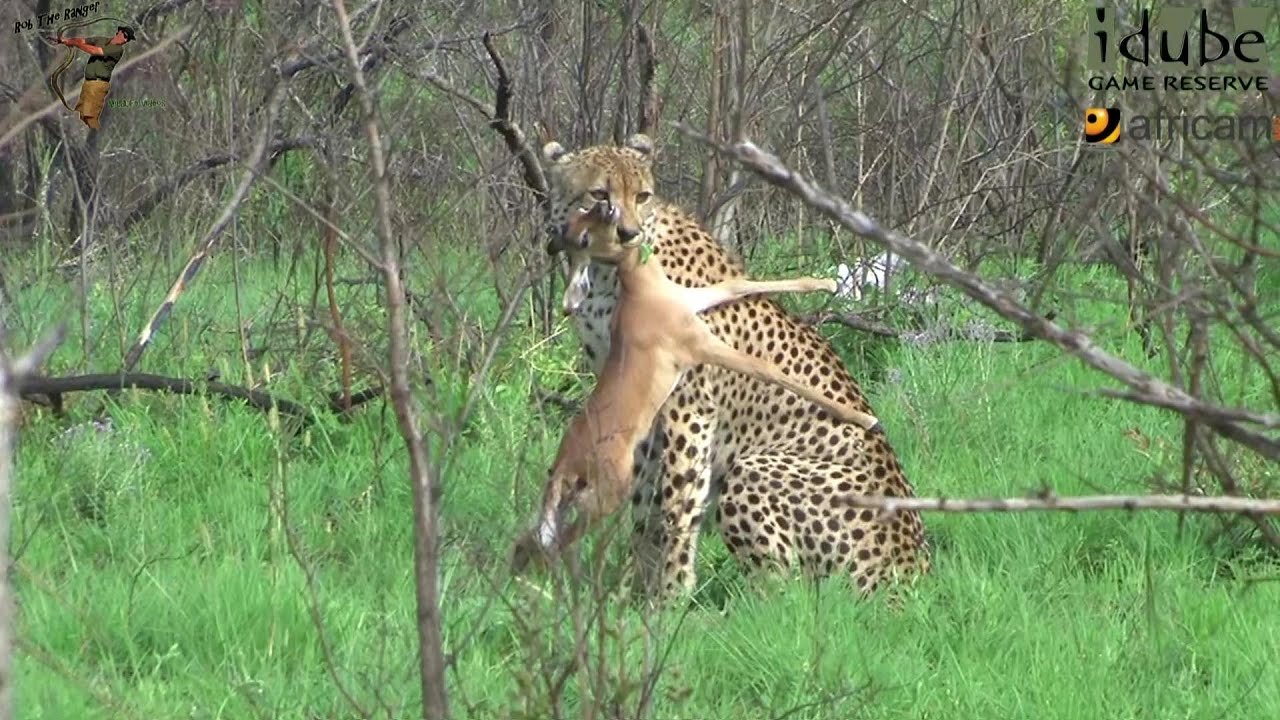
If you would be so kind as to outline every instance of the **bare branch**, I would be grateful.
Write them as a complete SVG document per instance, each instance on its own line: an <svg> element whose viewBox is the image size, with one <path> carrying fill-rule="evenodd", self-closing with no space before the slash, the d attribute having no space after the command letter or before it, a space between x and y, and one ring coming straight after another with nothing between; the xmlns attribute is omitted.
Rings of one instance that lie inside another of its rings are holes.
<svg viewBox="0 0 1280 720"><path fill-rule="evenodd" d="M400 16L390 21L387 30L381 34L379 42L374 46L370 47L368 43L361 47L360 53L363 57L362 66L362 73L372 73L380 63L384 61L391 51L391 44L395 41L396 37L411 27L412 23L408 16ZM334 98L330 113L332 121L336 121L348 103L355 90L354 83L349 83L340 90Z"/></svg>
<svg viewBox="0 0 1280 720"><path fill-rule="evenodd" d="M297 54L286 61L277 63L278 71L284 79L290 79L304 70L319 66L327 66L347 56L345 50L341 49L317 56L313 54L312 46L316 46L320 43L311 43L305 48L298 49ZM371 0L354 12L352 18L358 20L369 13L381 8L383 0ZM369 52L369 48L363 47L357 52L362 55ZM324 47L332 47L326 38Z"/></svg>
<svg viewBox="0 0 1280 720"><path fill-rule="evenodd" d="M451 86L435 73L418 71L414 76L450 96L468 105L487 119L492 120L494 110L484 102Z"/></svg>
<svg viewBox="0 0 1280 720"><path fill-rule="evenodd" d="M164 15L179 9L190 3L192 0L163 0L145 10L137 16L137 26L147 27L151 26L154 21Z"/></svg>
<svg viewBox="0 0 1280 720"><path fill-rule="evenodd" d="M113 225L120 234L148 216L156 207L203 174L239 160L235 153L221 153L206 157L189 165L185 169L163 178L155 178L149 184L151 189L145 196L131 205ZM267 153L273 159L285 153L304 148L315 148L318 144L317 138L304 136L276 140L271 143Z"/></svg>
<svg viewBox="0 0 1280 720"><path fill-rule="evenodd" d="M1280 415L1259 413L1250 410L1224 407L1205 402L1100 349L1086 333L1066 329L1026 308L1008 293L963 270L928 246L882 227L878 223L784 165L778 158L747 141L727 146L678 123L681 133L712 146L717 153L735 158L771 184L784 188L854 233L868 238L906 259L917 269L945 280L975 300L1021 326L1027 333L1045 340L1131 388L1130 400L1173 410L1183 415L1197 417L1224 436L1253 449L1267 458L1280 460L1280 440L1242 427L1239 423L1257 424L1267 429L1280 429Z"/></svg>

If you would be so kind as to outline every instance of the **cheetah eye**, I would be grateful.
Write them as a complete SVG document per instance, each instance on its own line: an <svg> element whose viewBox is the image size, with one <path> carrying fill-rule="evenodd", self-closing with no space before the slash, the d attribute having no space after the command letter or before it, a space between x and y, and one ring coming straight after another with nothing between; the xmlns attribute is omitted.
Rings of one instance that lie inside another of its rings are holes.
<svg viewBox="0 0 1280 720"><path fill-rule="evenodd" d="M609 201L609 194L607 190L603 189L590 190L590 196L597 201Z"/></svg>
<svg viewBox="0 0 1280 720"><path fill-rule="evenodd" d="M648 202L651 198L651 193L646 191L636 194L636 200L638 204L643 204Z"/></svg>

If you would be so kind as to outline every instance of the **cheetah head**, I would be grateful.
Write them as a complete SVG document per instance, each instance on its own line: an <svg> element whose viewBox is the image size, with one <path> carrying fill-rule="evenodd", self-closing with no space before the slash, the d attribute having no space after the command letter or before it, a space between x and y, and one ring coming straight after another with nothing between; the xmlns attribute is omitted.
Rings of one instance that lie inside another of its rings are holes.
<svg viewBox="0 0 1280 720"><path fill-rule="evenodd" d="M549 215L552 237L547 247L549 253L566 252L570 259L570 275L564 301L565 313L573 312L582 304L590 288L590 281L587 272L590 262L585 234L571 233L570 220L583 209L597 203L608 203L612 230L620 244L633 244L640 238L644 220L651 210L654 182L652 170L653 143L646 135L636 134L627 139L623 146L596 146L572 153L556 142L548 142L542 150L550 188ZM594 240L600 240L599 232L593 232Z"/></svg>

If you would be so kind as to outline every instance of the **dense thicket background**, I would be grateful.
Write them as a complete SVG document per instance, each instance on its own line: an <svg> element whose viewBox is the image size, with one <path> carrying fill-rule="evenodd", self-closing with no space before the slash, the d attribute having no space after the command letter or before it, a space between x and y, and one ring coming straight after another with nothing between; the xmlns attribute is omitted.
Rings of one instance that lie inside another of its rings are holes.
<svg viewBox="0 0 1280 720"><path fill-rule="evenodd" d="M864 299L785 298L782 303L820 324L864 386L921 496L1178 492L1273 497L1280 477L1280 221L1278 144L1260 140L1122 142L1103 151L1080 140L1082 107L1120 105L1126 113L1280 115L1280 93L1093 93L1083 66L1086 2L768 2L396 3L375 0L347 6L362 72L375 101L409 306L410 375L442 495L441 599L450 701L455 717L1151 717L1270 717L1280 712L1274 522L1265 518L1158 515L927 516L937 569L899 604L856 602L839 583L753 588L709 533L693 602L654 615L609 595L612 579L528 586L508 581L503 553L530 513L567 412L592 386L556 297L564 283L543 252L536 197L504 140L490 127L499 75L481 40L488 32L513 81L511 116L536 151L545 136L572 148L619 140L637 127L644 102L642 26L654 43L658 193L697 214L760 277L831 272L881 251L674 127L679 122L724 141L750 139L895 231L919 240L1062 326L1087 331L1100 348L1202 401L1176 407L1084 366L1049 343L1022 340L1020 328L928 277L907 271ZM365 117L330 3L166 0L105 5L138 30L110 89L113 102L93 134L52 98L43 80L62 54L26 31L1 44L0 317L17 349L65 320L69 335L44 368L49 377L129 370L260 390L310 409L309 423L205 393L31 394L24 403L10 551L18 602L17 717L408 717L420 713L411 506L404 448L384 387L388 336ZM195 250L210 253L145 349L135 342ZM49 12L54 3L21 1L12 20ZM1280 75L1275 43L1263 72ZM1226 2L1210 9L1227 26Z"/></svg>

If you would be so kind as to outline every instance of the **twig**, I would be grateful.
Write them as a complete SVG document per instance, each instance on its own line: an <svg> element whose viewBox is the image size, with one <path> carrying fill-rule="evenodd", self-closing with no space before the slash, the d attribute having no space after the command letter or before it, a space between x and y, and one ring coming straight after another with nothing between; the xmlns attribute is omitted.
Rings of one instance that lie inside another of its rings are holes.
<svg viewBox="0 0 1280 720"><path fill-rule="evenodd" d="M403 15L391 20L388 24L387 30L382 34L377 45L373 46L366 40L359 53L364 57L362 63L362 72L368 73L374 71L380 63L386 59L397 37L412 26L411 16ZM354 83L349 83L336 94L331 104L330 119L330 124L335 123L349 102L355 90Z"/></svg>
<svg viewBox="0 0 1280 720"><path fill-rule="evenodd" d="M325 626L314 565L306 559L301 542L298 538L290 517L287 484L284 461L281 457L276 464L277 483L271 483L271 503L278 515L289 554L303 574L306 588L308 614L315 630L326 670L339 693L360 718L369 719L373 715L361 705L340 674L332 643ZM277 445L277 453L282 452Z"/></svg>
<svg viewBox="0 0 1280 720"><path fill-rule="evenodd" d="M490 342L480 366L473 376L462 410L459 414L455 427L466 427L505 335L515 317L516 312L520 307L524 294L533 280L534 272L532 267L527 267L517 281L515 294L508 302L491 336Z"/></svg>
<svg viewBox="0 0 1280 720"><path fill-rule="evenodd" d="M1132 401L1173 410L1183 415L1197 417L1217 432L1271 459L1280 460L1280 440L1245 428L1240 423L1255 424L1267 429L1280 429L1280 414L1268 414L1207 403L1101 349L1084 332L1068 330L1032 312L1006 292L989 284L980 277L961 269L926 245L887 229L784 165L778 158L747 141L727 146L680 124L676 125L681 133L710 145L718 153L735 158L765 180L790 192L854 233L872 240L906 259L917 269L943 279L977 301L1019 325L1029 334L1048 341L1092 367L1130 387Z"/></svg>
<svg viewBox="0 0 1280 720"><path fill-rule="evenodd" d="M141 717L135 709L122 705L118 699L107 694L102 687L79 669L70 667L66 656L52 651L28 638L18 637L15 643L27 658L39 663L66 682L66 687L74 687L105 708L109 708L116 718L135 720Z"/></svg>
<svg viewBox="0 0 1280 720"><path fill-rule="evenodd" d="M390 392L399 427L408 452L413 493L415 577L422 709L424 720L447 720L449 713L445 683L446 663L443 650L442 623L439 601L439 526L437 498L440 491L438 472L432 461L418 425L418 414L409 383L410 358L406 314L406 293L402 282L397 242L391 225L391 199L375 101L367 85L343 0L332 0L333 6L364 115L376 207L376 228L382 255L381 267L385 280L389 332Z"/></svg>
<svg viewBox="0 0 1280 720"><path fill-rule="evenodd" d="M888 514L904 511L947 512L972 513L978 512L1085 511L1108 510L1151 510L1258 516L1280 515L1280 500L1246 498L1242 497L1211 497L1180 495L1147 495L1143 496L1101 495L1060 498L1051 494L1038 497L1022 498L982 498L962 499L940 498L908 498L873 496L847 495L836 500L838 504L850 507L882 510Z"/></svg>
<svg viewBox="0 0 1280 720"><path fill-rule="evenodd" d="M341 368L342 400L344 407L349 407L351 402L352 364L352 350L350 338L345 330L342 313L337 300L334 277L336 264L337 226L337 199L336 184L332 169L326 160L326 195L327 215L322 239L324 260L325 288L333 327L330 338L338 345Z"/></svg>
<svg viewBox="0 0 1280 720"><path fill-rule="evenodd" d="M286 78L291 78L304 70L314 67L330 67L335 61L345 58L347 54L345 48L327 52L321 56L313 54L316 48L323 47L327 49L332 46L331 41L326 37L323 44L317 42L309 43L307 47L301 48L286 61L282 60L275 63L281 75ZM380 11L382 6L382 0L371 0L358 9L351 18L358 21L371 12ZM360 49L359 53L364 54L370 51L368 47Z"/></svg>
<svg viewBox="0 0 1280 720"><path fill-rule="evenodd" d="M163 0L144 11L137 16L137 25L144 27L148 27L152 26L153 21L157 20L160 16L178 9L190 3L191 0Z"/></svg>

